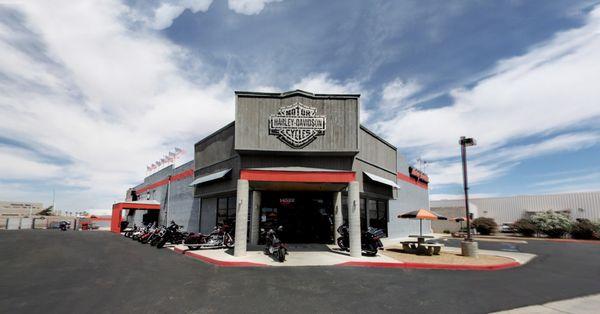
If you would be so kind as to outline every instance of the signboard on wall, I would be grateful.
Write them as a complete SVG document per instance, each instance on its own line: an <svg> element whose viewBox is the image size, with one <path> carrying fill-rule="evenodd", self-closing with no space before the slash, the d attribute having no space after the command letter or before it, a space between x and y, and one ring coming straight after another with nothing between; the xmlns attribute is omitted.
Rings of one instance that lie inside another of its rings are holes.
<svg viewBox="0 0 600 314"><path fill-rule="evenodd" d="M309 106L304 105L301 103L297 102L292 105L280 108L277 114L269 116L269 135L276 135L278 139L282 141L292 148L300 149L305 147L317 138L317 136L321 136L325 134L326 126L326 117L322 115L317 115L317 109Z"/></svg>

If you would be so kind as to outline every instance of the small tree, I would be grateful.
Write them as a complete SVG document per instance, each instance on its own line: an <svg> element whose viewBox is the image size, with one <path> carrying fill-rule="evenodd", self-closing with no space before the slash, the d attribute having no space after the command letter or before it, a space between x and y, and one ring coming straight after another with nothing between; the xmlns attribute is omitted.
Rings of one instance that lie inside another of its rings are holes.
<svg viewBox="0 0 600 314"><path fill-rule="evenodd" d="M53 211L53 207L52 205L37 213L37 215L46 216L52 216L54 215Z"/></svg>
<svg viewBox="0 0 600 314"><path fill-rule="evenodd" d="M537 213L532 216L531 221L537 226L538 230L544 233L549 237L555 238L559 238L563 236L570 231L571 226L571 222L568 217L562 214L557 213L550 211Z"/></svg>
<svg viewBox="0 0 600 314"><path fill-rule="evenodd" d="M578 221L573 224L571 231L571 236L576 239L594 239L598 234L599 230L598 225L594 223L587 219L578 219Z"/></svg>
<svg viewBox="0 0 600 314"><path fill-rule="evenodd" d="M513 226L516 230L516 231L524 236L529 237L533 236L537 230L537 226L529 219L520 219L513 224Z"/></svg>
<svg viewBox="0 0 600 314"><path fill-rule="evenodd" d="M480 234L485 235L489 235L497 230L497 225L494 219L486 217L480 217L473 220L472 225L477 231Z"/></svg>

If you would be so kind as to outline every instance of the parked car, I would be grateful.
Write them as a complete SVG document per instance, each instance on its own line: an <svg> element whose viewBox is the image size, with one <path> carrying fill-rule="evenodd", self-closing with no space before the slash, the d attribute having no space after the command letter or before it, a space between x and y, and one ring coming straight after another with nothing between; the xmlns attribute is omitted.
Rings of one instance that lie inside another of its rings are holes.
<svg viewBox="0 0 600 314"><path fill-rule="evenodd" d="M503 233L512 233L516 232L516 231L512 223L502 223L500 227L500 231Z"/></svg>

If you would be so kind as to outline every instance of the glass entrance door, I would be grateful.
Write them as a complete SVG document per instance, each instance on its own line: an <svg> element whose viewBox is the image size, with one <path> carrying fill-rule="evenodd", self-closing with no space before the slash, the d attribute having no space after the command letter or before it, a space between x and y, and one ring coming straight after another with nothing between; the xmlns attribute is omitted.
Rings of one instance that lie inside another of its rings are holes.
<svg viewBox="0 0 600 314"><path fill-rule="evenodd" d="M263 192L261 199L261 213L259 226L266 231L272 228L283 227L281 235L283 241L289 243L333 243L333 194L320 192ZM259 240L263 241L263 234Z"/></svg>

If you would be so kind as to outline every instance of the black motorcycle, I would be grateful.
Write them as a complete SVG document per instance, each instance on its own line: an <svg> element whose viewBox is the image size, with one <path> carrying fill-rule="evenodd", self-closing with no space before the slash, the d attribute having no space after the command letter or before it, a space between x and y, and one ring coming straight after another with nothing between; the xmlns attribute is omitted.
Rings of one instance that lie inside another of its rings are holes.
<svg viewBox="0 0 600 314"><path fill-rule="evenodd" d="M59 224L59 228L61 231L65 231L70 228L70 223L66 221L61 221Z"/></svg>
<svg viewBox="0 0 600 314"><path fill-rule="evenodd" d="M188 234L180 231L184 227L178 225L172 220L170 226L165 229L162 235L156 245L157 248L162 248L166 243L177 244L181 244Z"/></svg>
<svg viewBox="0 0 600 314"><path fill-rule="evenodd" d="M266 255L273 255L280 262L285 262L285 257L288 253L287 252L287 245L282 243L278 235L283 230L283 226L279 226L276 231L271 229L266 233L265 240L266 243L264 251Z"/></svg>
<svg viewBox="0 0 600 314"><path fill-rule="evenodd" d="M375 256L379 249L383 249L383 245L380 239L385 235L383 230L371 227L369 227L367 231L361 233L361 249L363 254L370 256ZM339 227L337 231L341 236L337 238L337 243L341 250L349 251L349 232L347 224L344 224Z"/></svg>

